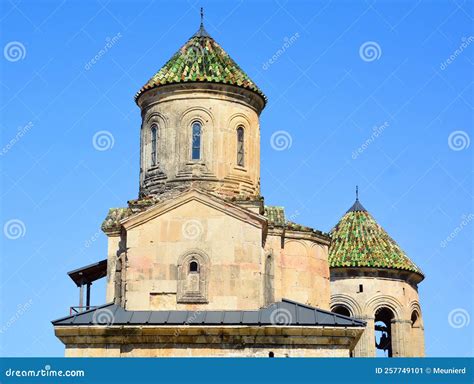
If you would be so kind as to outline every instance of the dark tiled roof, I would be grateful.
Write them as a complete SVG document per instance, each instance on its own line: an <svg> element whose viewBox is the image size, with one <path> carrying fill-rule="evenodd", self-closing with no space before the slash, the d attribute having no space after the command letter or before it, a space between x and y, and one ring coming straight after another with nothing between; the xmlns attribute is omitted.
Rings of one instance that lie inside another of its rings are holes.
<svg viewBox="0 0 474 384"><path fill-rule="evenodd" d="M329 250L329 259L330 267L363 267L386 268L404 270L415 272L423 276L422 272L409 258L399 246L375 220L357 199L355 203L346 213L335 227L331 230L330 234L332 241Z"/></svg>
<svg viewBox="0 0 474 384"><path fill-rule="evenodd" d="M116 325L164 325L215 326L224 325L263 326L267 325L296 326L321 326L344 327L365 327L366 323L352 318L283 299L282 301L261 309L253 311L128 311L117 305L109 304L78 314L53 321L53 325L58 326Z"/></svg>
<svg viewBox="0 0 474 384"><path fill-rule="evenodd" d="M347 212L355 212L359 211L363 212L367 212L366 210L360 202L358 198L357 198L354 204L351 206Z"/></svg>
<svg viewBox="0 0 474 384"><path fill-rule="evenodd" d="M69 272L68 273L71 279L75 282L77 286L84 284L91 283L101 278L106 276L107 272L107 259L82 267Z"/></svg>
<svg viewBox="0 0 474 384"><path fill-rule="evenodd" d="M134 98L137 99L144 92L150 89L168 84L172 84L192 82L209 82L229 84L248 89L255 92L261 96L265 101L266 97L253 81L248 76L237 64L205 30L202 26L201 29L186 42L172 57L138 92Z"/></svg>

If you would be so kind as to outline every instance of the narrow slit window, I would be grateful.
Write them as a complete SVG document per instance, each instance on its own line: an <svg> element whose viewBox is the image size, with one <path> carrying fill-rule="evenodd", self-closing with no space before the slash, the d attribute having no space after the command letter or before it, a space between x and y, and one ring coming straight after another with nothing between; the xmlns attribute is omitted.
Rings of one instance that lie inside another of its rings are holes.
<svg viewBox="0 0 474 384"><path fill-rule="evenodd" d="M157 161L157 150L156 152L157 144L157 140L158 130L156 125L152 125L151 130L151 165L154 166L156 165Z"/></svg>
<svg viewBox="0 0 474 384"><path fill-rule="evenodd" d="M240 126L237 130L237 165L243 167L244 165L244 129Z"/></svg>
<svg viewBox="0 0 474 384"><path fill-rule="evenodd" d="M201 124L198 122L194 122L192 126L192 160L199 160L201 157Z"/></svg>

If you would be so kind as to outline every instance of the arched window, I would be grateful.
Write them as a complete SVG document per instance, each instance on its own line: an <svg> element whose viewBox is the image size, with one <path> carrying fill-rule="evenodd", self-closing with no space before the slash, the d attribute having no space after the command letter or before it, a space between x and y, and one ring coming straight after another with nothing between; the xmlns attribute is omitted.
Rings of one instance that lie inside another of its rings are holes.
<svg viewBox="0 0 474 384"><path fill-rule="evenodd" d="M350 317L351 315L351 314L348 308L342 305L338 305L332 309L332 312L336 313L341 315Z"/></svg>
<svg viewBox="0 0 474 384"><path fill-rule="evenodd" d="M415 310L414 310L411 315L411 324L412 328L419 327L420 325L419 316L417 311Z"/></svg>
<svg viewBox="0 0 474 384"><path fill-rule="evenodd" d="M201 124L198 122L194 122L192 126L192 160L199 160L201 157Z"/></svg>
<svg viewBox="0 0 474 384"><path fill-rule="evenodd" d="M153 124L151 128L151 165L154 166L157 164L157 153L156 148L157 150L157 144L158 128L156 124Z"/></svg>
<svg viewBox="0 0 474 384"><path fill-rule="evenodd" d="M195 261L191 261L189 265L189 272L194 273L198 273L199 271L199 264Z"/></svg>
<svg viewBox="0 0 474 384"><path fill-rule="evenodd" d="M208 256L200 250L194 249L180 256L178 260L178 278L177 303L207 303L210 264Z"/></svg>
<svg viewBox="0 0 474 384"><path fill-rule="evenodd" d="M244 131L243 127L238 127L237 130L237 165L243 167L244 165Z"/></svg>

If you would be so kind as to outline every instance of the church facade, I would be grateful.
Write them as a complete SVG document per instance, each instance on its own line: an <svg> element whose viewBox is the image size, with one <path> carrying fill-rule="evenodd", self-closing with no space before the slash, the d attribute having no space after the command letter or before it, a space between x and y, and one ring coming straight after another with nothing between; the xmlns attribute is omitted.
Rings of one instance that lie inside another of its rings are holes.
<svg viewBox="0 0 474 384"><path fill-rule="evenodd" d="M389 356L424 356L423 326L417 286L424 277L420 269L411 261L357 200L329 234L286 220L283 207L266 206L260 192L260 115L266 104L265 95L207 32L201 23L200 30L137 92L136 101L141 110L139 196L124 207L110 209L101 229L108 235L107 260L68 273L81 291L80 307L73 309L70 316L53 321L56 336L65 344L66 356L208 356L323 357L376 356L376 349ZM90 307L90 289L92 282L101 277L107 278L106 305ZM86 304L82 300L84 286L87 290Z"/></svg>

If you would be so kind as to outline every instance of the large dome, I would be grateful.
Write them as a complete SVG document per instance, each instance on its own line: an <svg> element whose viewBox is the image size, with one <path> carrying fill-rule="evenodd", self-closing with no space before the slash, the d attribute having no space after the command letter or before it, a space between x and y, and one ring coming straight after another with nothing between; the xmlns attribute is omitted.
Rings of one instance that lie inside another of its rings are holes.
<svg viewBox="0 0 474 384"><path fill-rule="evenodd" d="M170 84L174 84L196 82L205 82L229 84L250 90L260 95L265 103L266 99L264 94L241 68L237 64L206 31L202 25L197 33L192 36L173 56L139 91L136 95L135 99L139 98L141 94L150 89Z"/></svg>

